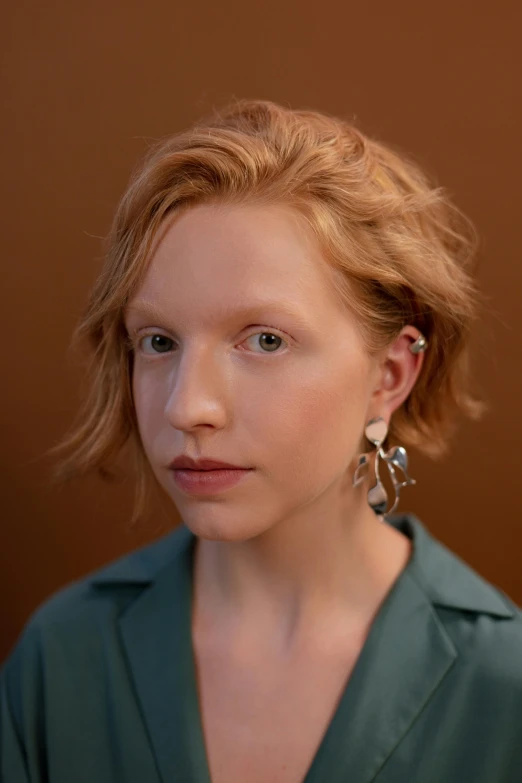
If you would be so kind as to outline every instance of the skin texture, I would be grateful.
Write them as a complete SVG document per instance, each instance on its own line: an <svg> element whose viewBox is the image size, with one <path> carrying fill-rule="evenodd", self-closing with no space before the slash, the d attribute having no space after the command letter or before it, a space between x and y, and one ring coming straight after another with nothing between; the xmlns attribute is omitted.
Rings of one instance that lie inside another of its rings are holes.
<svg viewBox="0 0 522 783"><path fill-rule="evenodd" d="M172 499L186 525L199 537L195 555L195 611L199 640L233 644L237 650L278 655L307 645L322 634L342 647L349 617L353 628L366 628L387 591L406 563L411 551L408 539L375 516L366 501L367 483L353 489L352 478L366 421L380 415L387 421L408 396L421 368L423 355L413 355L408 348L420 332L408 325L388 349L373 359L367 354L353 315L337 302L317 240L302 216L289 206L231 205L198 205L164 223L146 275L126 314L125 323L134 340L133 396L143 445L158 481ZM239 466L256 468L238 486L212 496L191 496L178 488L167 465L181 453L224 460ZM141 300L153 305L145 311L134 308ZM284 307L295 309L296 317L284 312Z"/></svg>

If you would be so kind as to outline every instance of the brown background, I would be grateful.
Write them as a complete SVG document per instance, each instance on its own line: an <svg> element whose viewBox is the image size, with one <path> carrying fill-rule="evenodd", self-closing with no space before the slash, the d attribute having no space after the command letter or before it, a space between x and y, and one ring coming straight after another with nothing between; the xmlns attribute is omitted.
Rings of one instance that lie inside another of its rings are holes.
<svg viewBox="0 0 522 783"><path fill-rule="evenodd" d="M493 308L478 331L475 352L478 384L493 408L482 424L464 424L451 454L439 464L411 454L411 468L419 484L406 492L400 509L414 511L435 534L489 580L522 603L519 443L521 439L521 231L520 206L522 121L520 96L522 11L519 2L405 2L304 4L269 0L255 7L236 0L144 3L125 0L47 3L28 0L4 6L3 40L2 249L2 487L0 659L7 653L31 611L51 592L109 560L165 532L164 522L153 514L151 525L128 531L133 486L106 487L97 479L83 479L61 490L49 484L49 463L41 457L72 422L80 390L79 362L67 352L71 332L101 264L101 241L131 170L151 140L181 127L232 97L267 98L299 108L311 108L357 117L364 130L408 151L438 176L478 227L482 238L481 281Z"/></svg>

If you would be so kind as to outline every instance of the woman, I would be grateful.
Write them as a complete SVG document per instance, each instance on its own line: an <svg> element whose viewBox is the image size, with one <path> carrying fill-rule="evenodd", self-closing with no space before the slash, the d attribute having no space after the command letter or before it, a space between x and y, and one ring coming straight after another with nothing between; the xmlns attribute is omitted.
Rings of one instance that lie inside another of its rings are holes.
<svg viewBox="0 0 522 783"><path fill-rule="evenodd" d="M137 462L136 520L146 507L147 486L156 486L177 509L184 524L167 535L57 592L33 613L2 670L2 773L8 783L38 782L351 783L512 783L522 780L522 619L519 607L446 548L412 514L392 514L409 477L406 446L434 456L444 452L457 412L478 418L482 405L469 393L469 332L480 302L472 274L476 239L470 224L417 166L340 119L308 111L294 111L266 101L239 101L186 131L160 141L134 176L119 206L108 241L106 262L78 331L92 346L91 387L77 427L63 443L62 475L105 467L126 441L134 446Z"/></svg>

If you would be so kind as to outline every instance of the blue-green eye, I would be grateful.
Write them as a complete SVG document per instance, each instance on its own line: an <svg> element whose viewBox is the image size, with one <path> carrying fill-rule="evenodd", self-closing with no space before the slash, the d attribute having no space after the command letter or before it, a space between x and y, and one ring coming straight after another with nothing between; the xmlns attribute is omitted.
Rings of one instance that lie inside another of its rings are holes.
<svg viewBox="0 0 522 783"><path fill-rule="evenodd" d="M151 338L155 352L160 353L164 353L168 351L169 347L168 343L172 344L173 340L170 339L161 334L154 334L148 335L142 338L142 341L146 339Z"/></svg>
<svg viewBox="0 0 522 783"><path fill-rule="evenodd" d="M285 341L281 337L274 333L268 332L258 332L247 337L245 342L254 338L258 338L258 343L262 348L261 353L275 353ZM153 352L157 354L164 354L169 352L175 344L175 341L159 333L144 335L138 342L138 346L142 346L146 339L150 339ZM150 353L145 355L151 355Z"/></svg>
<svg viewBox="0 0 522 783"><path fill-rule="evenodd" d="M257 344L262 345L268 349L261 351L267 353L278 351L277 350L283 342L284 342L282 338L275 334L270 332L260 332L249 336L247 339L248 340L254 337L256 338L260 338Z"/></svg>

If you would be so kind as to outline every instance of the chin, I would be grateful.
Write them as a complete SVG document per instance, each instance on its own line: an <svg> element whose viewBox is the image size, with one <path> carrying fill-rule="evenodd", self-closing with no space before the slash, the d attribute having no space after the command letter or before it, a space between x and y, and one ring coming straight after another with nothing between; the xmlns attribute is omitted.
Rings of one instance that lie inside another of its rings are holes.
<svg viewBox="0 0 522 783"><path fill-rule="evenodd" d="M185 516L182 520L186 526L194 535L203 540L229 542L239 542L246 541L260 535L265 532L266 528L254 525L242 524L235 525L229 521L225 523L218 520L200 520Z"/></svg>

